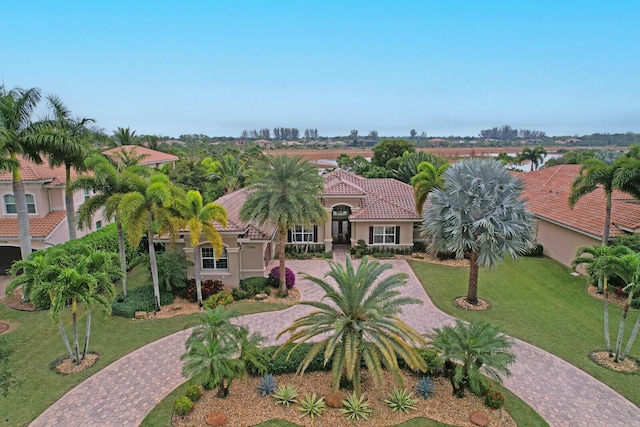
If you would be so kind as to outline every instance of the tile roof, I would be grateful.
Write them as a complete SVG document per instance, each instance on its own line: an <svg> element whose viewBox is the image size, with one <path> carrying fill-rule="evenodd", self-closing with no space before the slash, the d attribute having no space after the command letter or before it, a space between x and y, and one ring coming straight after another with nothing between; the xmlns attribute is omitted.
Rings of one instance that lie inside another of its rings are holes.
<svg viewBox="0 0 640 427"><path fill-rule="evenodd" d="M20 170L22 181L48 181L50 185L65 185L65 170L64 166L52 167L44 156L42 159L42 163L38 164L24 157L20 158ZM12 176L11 172L0 172L0 182L5 181L12 182ZM71 179L74 179L77 175L76 171L72 168L71 173Z"/></svg>
<svg viewBox="0 0 640 427"><path fill-rule="evenodd" d="M45 238L49 236L60 223L66 219L66 211L55 211L48 214L44 217L29 217L30 233L33 238ZM19 234L17 216L13 217L8 217L0 218L0 238L18 238Z"/></svg>
<svg viewBox="0 0 640 427"><path fill-rule="evenodd" d="M276 226L271 226L259 227L255 224L243 222L240 218L240 211L249 194L250 190L244 188L223 196L215 201L224 207L227 212L227 227L221 227L218 223L216 227L220 233L225 231L234 232L238 232L245 233L247 237L253 240L270 240L276 230Z"/></svg>
<svg viewBox="0 0 640 427"><path fill-rule="evenodd" d="M528 208L537 216L558 223L596 237L601 237L603 232L606 206L605 192L599 188L595 191L582 197L571 210L568 201L572 182L580 174L581 165L561 165L553 167L541 169L537 171L525 173L513 173L525 182L523 197L527 198ZM634 230L640 228L640 205L628 201L633 199L630 195L616 190L612 195L611 237L624 234L623 229Z"/></svg>
<svg viewBox="0 0 640 427"><path fill-rule="evenodd" d="M129 151L135 150L135 155L140 156L146 156L140 160L140 164L143 165L167 163L179 160L179 157L174 155L150 149L144 146L130 145L126 145L112 148L103 152L103 154L111 157L117 160L116 152L117 153L124 151L131 152Z"/></svg>

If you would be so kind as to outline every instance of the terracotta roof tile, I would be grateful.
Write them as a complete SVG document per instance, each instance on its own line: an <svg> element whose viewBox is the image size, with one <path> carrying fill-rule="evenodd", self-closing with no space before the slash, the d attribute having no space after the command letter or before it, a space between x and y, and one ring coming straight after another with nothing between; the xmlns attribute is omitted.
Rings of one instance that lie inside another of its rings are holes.
<svg viewBox="0 0 640 427"><path fill-rule="evenodd" d="M50 185L65 185L65 168L62 166L52 167L44 156L42 159L42 163L38 164L26 158L22 157L20 160L20 170L22 181L48 181ZM12 176L11 172L0 172L0 181L12 181ZM73 168L71 171L71 179L74 179L78 175Z"/></svg>
<svg viewBox="0 0 640 427"><path fill-rule="evenodd" d="M174 155L150 149L144 146L130 145L116 147L105 151L104 150L103 154L111 157L117 159L116 153L124 151L128 152L134 150L137 156L146 156L140 160L140 164L144 165L162 163L166 163L178 161L179 157Z"/></svg>
<svg viewBox="0 0 640 427"><path fill-rule="evenodd" d="M30 231L32 238L45 238L49 236L60 223L66 219L66 211L55 211L48 214L44 217L30 217L29 220ZM0 219L0 238L16 238L19 236L18 223L17 217L5 217Z"/></svg>

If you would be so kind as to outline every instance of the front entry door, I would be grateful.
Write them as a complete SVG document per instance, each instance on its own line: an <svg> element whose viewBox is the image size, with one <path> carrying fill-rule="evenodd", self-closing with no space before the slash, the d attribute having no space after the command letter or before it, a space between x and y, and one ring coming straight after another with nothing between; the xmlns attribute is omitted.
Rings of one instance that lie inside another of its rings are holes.
<svg viewBox="0 0 640 427"><path fill-rule="evenodd" d="M334 243L339 244L346 244L350 243L350 224L348 220L332 220L332 231L333 239Z"/></svg>

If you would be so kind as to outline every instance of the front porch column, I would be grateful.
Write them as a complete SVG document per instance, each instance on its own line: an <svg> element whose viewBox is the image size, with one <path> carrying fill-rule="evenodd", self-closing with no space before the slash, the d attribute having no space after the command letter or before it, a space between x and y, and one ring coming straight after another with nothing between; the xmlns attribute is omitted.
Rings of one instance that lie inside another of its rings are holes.
<svg viewBox="0 0 640 427"><path fill-rule="evenodd" d="M326 209L328 216L328 220L324 224L324 238L325 252L333 251L332 250L333 241L332 236L332 216L333 208Z"/></svg>

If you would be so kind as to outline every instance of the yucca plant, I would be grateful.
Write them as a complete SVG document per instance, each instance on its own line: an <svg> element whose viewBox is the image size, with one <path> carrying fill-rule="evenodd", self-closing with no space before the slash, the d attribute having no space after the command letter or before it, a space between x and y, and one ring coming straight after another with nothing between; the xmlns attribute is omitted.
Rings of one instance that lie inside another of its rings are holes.
<svg viewBox="0 0 640 427"><path fill-rule="evenodd" d="M301 407L297 408L302 412L301 418L307 416L314 418L321 415L324 410L326 406L324 399L324 397L318 397L315 392L310 395L306 392L304 398L299 402Z"/></svg>
<svg viewBox="0 0 640 427"><path fill-rule="evenodd" d="M277 403L284 405L288 407L292 404L297 402L298 393L295 387L290 385L284 386L278 386L272 394Z"/></svg>
<svg viewBox="0 0 640 427"><path fill-rule="evenodd" d="M401 389L395 388L389 395L388 399L383 400L391 407L392 411L402 411L407 413L411 410L417 409L413 406L416 402L416 399L413 399L413 393L408 391L408 389Z"/></svg>
<svg viewBox="0 0 640 427"><path fill-rule="evenodd" d="M272 374L266 374L259 380L259 384L256 388L260 391L261 397L268 395L272 395L276 389L277 386L275 378Z"/></svg>
<svg viewBox="0 0 640 427"><path fill-rule="evenodd" d="M359 396L354 392L347 397L347 399L342 401L344 407L339 410L346 415L347 419L354 420L359 420L361 419L368 420L369 416L372 411L369 406L370 406L368 400L366 400L364 395Z"/></svg>
<svg viewBox="0 0 640 427"><path fill-rule="evenodd" d="M435 393L434 384L430 377L424 376L418 383L415 388L417 394L425 399L427 399Z"/></svg>

